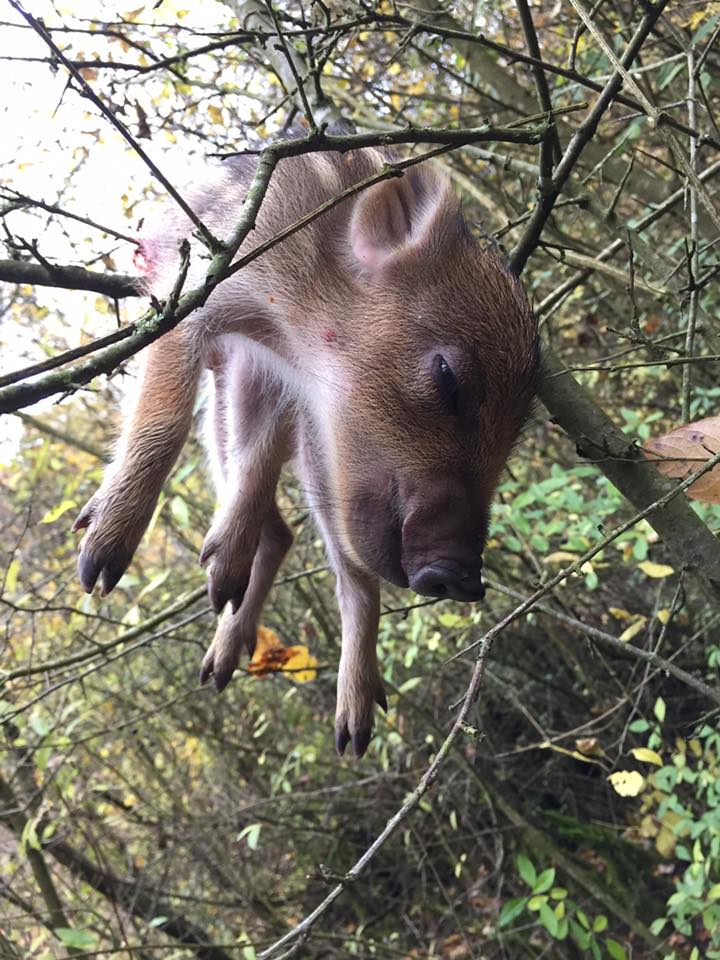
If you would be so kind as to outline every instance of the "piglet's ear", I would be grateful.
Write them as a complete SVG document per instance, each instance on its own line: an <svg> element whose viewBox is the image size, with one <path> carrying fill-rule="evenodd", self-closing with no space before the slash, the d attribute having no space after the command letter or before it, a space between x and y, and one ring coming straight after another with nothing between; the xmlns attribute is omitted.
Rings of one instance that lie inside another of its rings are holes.
<svg viewBox="0 0 720 960"><path fill-rule="evenodd" d="M358 265L370 272L380 269L398 256L413 250L420 253L425 246L432 246L434 232L445 233L445 220L449 218L457 220L456 206L452 198L452 191L447 179L429 164L409 169L402 178L394 178L375 185L362 193L356 203L350 226L350 243L353 256Z"/></svg>

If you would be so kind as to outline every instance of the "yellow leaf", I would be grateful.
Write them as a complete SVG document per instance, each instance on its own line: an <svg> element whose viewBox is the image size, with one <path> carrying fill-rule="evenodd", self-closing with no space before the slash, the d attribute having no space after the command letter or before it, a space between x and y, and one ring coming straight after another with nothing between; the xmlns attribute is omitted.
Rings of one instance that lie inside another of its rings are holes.
<svg viewBox="0 0 720 960"><path fill-rule="evenodd" d="M641 821L639 829L640 836L647 839L657 836L659 828L655 819L652 815L646 815Z"/></svg>
<svg viewBox="0 0 720 960"><path fill-rule="evenodd" d="M647 622L647 617L642 617L623 631L619 638L620 641L627 642L630 640L643 630Z"/></svg>
<svg viewBox="0 0 720 960"><path fill-rule="evenodd" d="M662 824L655 840L655 847L663 858L668 859L672 856L677 841L677 837L672 830L664 824Z"/></svg>
<svg viewBox="0 0 720 960"><path fill-rule="evenodd" d="M615 790L620 796L627 797L634 797L639 795L643 790L645 786L645 779L639 772L634 771L620 770L609 775L608 779Z"/></svg>
<svg viewBox="0 0 720 960"><path fill-rule="evenodd" d="M317 674L317 659L310 654L308 648L303 645L286 647L275 632L262 626L258 628L256 646L252 659L248 667L249 672L257 676L264 676L270 673L283 672L292 680L303 683L314 680Z"/></svg>
<svg viewBox="0 0 720 960"><path fill-rule="evenodd" d="M549 749L561 754L586 763L594 763L597 762L589 756L582 753L576 750L570 750L548 741L544 741L539 746L540 749Z"/></svg>
<svg viewBox="0 0 720 960"><path fill-rule="evenodd" d="M644 561L638 564L638 566L646 575L652 578L661 578L666 577L674 573L674 569L668 565L660 564L649 561Z"/></svg>
<svg viewBox="0 0 720 960"><path fill-rule="evenodd" d="M658 620L664 625L668 623L670 618L671 611L667 608L663 608L658 611L656 615Z"/></svg>
<svg viewBox="0 0 720 960"><path fill-rule="evenodd" d="M63 500L60 504L48 511L43 517L40 522L44 524L52 523L69 510L76 506L76 502L73 500Z"/></svg>
<svg viewBox="0 0 720 960"><path fill-rule="evenodd" d="M564 563L566 562L571 563L579 559L579 555L565 551L556 551L544 557L544 563Z"/></svg>
<svg viewBox="0 0 720 960"><path fill-rule="evenodd" d="M643 747L639 747L631 750L632 755L638 760L640 761L654 764L658 766L662 766L662 758L659 753L651 749Z"/></svg>
<svg viewBox="0 0 720 960"><path fill-rule="evenodd" d="M614 618L625 621L633 620L635 616L624 609L615 607L610 607L608 611Z"/></svg>
<svg viewBox="0 0 720 960"><path fill-rule="evenodd" d="M14 558L9 564L5 578L4 591L6 594L10 595L14 593L16 589L19 571L20 571L20 561L18 558Z"/></svg>
<svg viewBox="0 0 720 960"><path fill-rule="evenodd" d="M208 114L212 122L220 125L223 121L223 113L221 108L216 105L209 105L207 109Z"/></svg>
<svg viewBox="0 0 720 960"><path fill-rule="evenodd" d="M318 662L316 658L310 654L308 648L303 645L293 646L288 648L288 652L292 652L292 656L286 661L281 670L288 675L289 679L299 683L303 683L311 681L315 679L317 675L316 669Z"/></svg>
<svg viewBox="0 0 720 960"><path fill-rule="evenodd" d="M395 61L388 67L387 71L388 75L393 76L397 76L401 71L401 67L399 63Z"/></svg>
<svg viewBox="0 0 720 960"><path fill-rule="evenodd" d="M425 81L421 80L414 83L407 87L407 94L413 96L421 96L426 93L427 89L427 85Z"/></svg>

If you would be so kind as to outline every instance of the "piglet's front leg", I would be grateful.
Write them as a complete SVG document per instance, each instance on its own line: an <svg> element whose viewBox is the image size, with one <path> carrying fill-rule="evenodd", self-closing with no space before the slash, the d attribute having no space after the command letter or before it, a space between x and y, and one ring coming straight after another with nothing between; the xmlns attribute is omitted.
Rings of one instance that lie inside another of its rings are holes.
<svg viewBox="0 0 720 960"><path fill-rule="evenodd" d="M127 422L114 463L108 469L101 487L82 509L73 526L73 530L88 529L80 548L78 571L83 588L90 593L100 578L103 596L110 592L124 573L151 519L162 487L186 439L190 427L200 368L193 349L179 329L169 333L149 347L139 395L132 415Z"/></svg>
<svg viewBox="0 0 720 960"><path fill-rule="evenodd" d="M334 558L337 581L337 592L342 624L342 646L338 676L335 736L336 750L341 756L350 742L356 757L362 757L366 751L372 734L374 707L376 703L384 710L388 708L377 661L376 648L380 599L378 579L373 575L363 572L346 560Z"/></svg>

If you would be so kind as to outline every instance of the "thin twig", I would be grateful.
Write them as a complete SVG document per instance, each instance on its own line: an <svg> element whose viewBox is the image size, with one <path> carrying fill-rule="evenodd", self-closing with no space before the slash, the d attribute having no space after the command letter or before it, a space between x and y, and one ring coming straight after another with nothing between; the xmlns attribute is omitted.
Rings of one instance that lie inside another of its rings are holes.
<svg viewBox="0 0 720 960"><path fill-rule="evenodd" d="M201 220L126 128L95 92L72 62L66 58L42 23L31 14L25 11L17 0L7 0L11 5L32 27L50 48L59 61L63 64L88 99L95 105L138 155L148 167L152 173L195 226L211 252L217 254L220 250L220 243L205 226Z"/></svg>

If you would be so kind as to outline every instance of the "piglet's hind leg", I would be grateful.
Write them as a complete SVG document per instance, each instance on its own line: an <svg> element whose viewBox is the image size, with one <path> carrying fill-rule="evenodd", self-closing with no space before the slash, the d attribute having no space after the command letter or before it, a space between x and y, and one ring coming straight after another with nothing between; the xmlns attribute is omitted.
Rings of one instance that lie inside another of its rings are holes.
<svg viewBox="0 0 720 960"><path fill-rule="evenodd" d="M341 756L350 742L355 757L362 757L366 751L372 734L374 707L376 703L385 711L387 704L377 662L376 647L379 613L379 586L377 578L361 571L343 560L335 561L338 599L342 623L342 647L338 675L335 738L336 750Z"/></svg>
<svg viewBox="0 0 720 960"><path fill-rule="evenodd" d="M287 439L291 424L290 411L281 403L284 391L282 381L260 366L247 345L237 344L221 357L213 367L215 389L214 422L209 439L216 458L219 508L204 542L200 557L201 563L208 565L208 591L215 610L219 614L229 602L234 614L240 609L250 582L253 563L260 541L263 526L272 508L281 466L287 455Z"/></svg>
<svg viewBox="0 0 720 960"><path fill-rule="evenodd" d="M235 614L227 607L220 620L213 640L203 660L199 681L204 684L212 676L219 693L227 686L238 664L243 648L252 656L254 649L261 612L272 584L293 539L292 533L284 521L274 502L263 525L258 549L253 561L249 584L242 606Z"/></svg>

